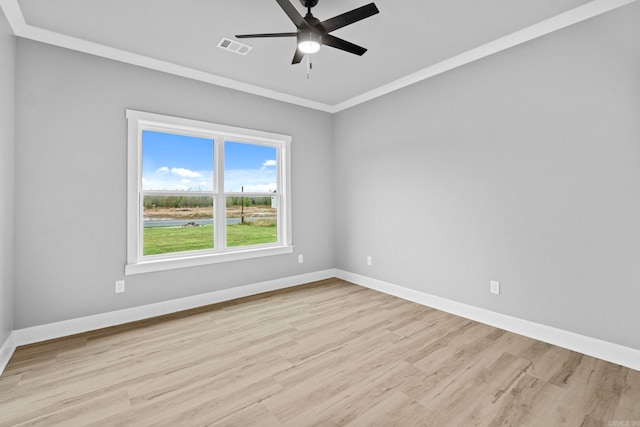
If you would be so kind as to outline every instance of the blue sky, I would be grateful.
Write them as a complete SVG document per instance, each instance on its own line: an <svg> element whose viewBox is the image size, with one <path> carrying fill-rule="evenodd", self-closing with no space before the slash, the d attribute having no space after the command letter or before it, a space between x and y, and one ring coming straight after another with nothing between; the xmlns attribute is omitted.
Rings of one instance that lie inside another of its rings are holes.
<svg viewBox="0 0 640 427"><path fill-rule="evenodd" d="M213 190L213 141L208 139L177 135L148 131L143 131L143 155L142 166L143 188L147 190L174 190L209 191ZM225 191L240 191L243 185L245 192L273 192L276 188L276 148L226 141L225 146Z"/></svg>

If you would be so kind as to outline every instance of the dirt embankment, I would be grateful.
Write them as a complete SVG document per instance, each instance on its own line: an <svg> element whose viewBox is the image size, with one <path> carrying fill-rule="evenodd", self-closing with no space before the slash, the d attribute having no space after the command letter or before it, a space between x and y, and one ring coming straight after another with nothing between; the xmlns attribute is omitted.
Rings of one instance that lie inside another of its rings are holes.
<svg viewBox="0 0 640 427"><path fill-rule="evenodd" d="M205 219L213 217L213 212L211 208L197 207L193 208L144 208L144 218L155 219ZM265 206L250 206L244 208L244 213L245 217L261 217L276 216L276 209ZM236 206L227 208L227 218L240 218L242 213L241 207Z"/></svg>

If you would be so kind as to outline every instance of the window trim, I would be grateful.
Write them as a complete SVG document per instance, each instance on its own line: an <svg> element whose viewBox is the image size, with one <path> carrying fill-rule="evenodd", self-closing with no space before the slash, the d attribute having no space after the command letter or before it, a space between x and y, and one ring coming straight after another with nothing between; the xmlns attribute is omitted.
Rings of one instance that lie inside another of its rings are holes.
<svg viewBox="0 0 640 427"><path fill-rule="evenodd" d="M137 274L158 271L249 259L267 256L293 253L291 210L290 154L291 136L159 114L127 109L126 114L128 130L127 161L127 263L125 267L125 275ZM278 241L274 244L243 246L223 249L219 244L226 231L216 233L214 245L217 249L165 254L158 256L143 256L141 251L142 239L141 203L142 193L142 130L152 130L215 139L214 150L214 174L218 175L214 182L214 199L214 218L226 218L226 203L218 203L231 193L225 193L223 185L224 171L222 154L224 141L231 141L273 146L278 148L277 170L278 178Z"/></svg>

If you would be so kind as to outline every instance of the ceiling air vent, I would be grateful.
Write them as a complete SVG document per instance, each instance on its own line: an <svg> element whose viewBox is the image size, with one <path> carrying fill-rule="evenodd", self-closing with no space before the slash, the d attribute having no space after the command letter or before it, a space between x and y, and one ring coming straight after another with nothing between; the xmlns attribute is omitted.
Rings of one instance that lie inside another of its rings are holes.
<svg viewBox="0 0 640 427"><path fill-rule="evenodd" d="M229 39L223 36L217 45L217 46L225 50L233 52L242 55L247 55L252 48L251 46Z"/></svg>

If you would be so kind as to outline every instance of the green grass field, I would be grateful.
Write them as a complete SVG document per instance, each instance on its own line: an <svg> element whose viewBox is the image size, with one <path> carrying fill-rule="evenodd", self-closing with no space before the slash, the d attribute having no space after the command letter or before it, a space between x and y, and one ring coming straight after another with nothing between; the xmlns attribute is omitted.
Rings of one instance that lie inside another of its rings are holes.
<svg viewBox="0 0 640 427"><path fill-rule="evenodd" d="M196 227L150 227L144 229L144 242L143 255L150 255L197 250L209 249L213 248L213 225L208 225ZM277 242L277 228L275 222L256 221L256 223L238 224L227 225L227 247L233 247Z"/></svg>

